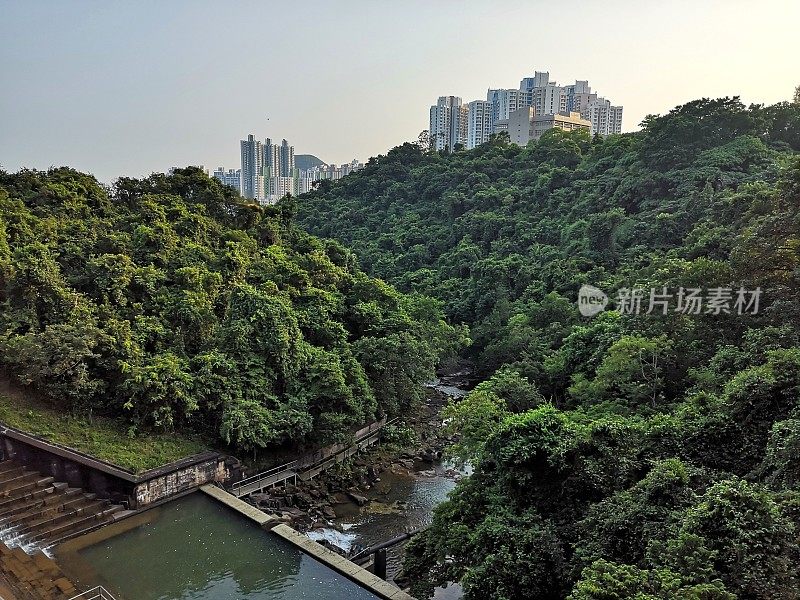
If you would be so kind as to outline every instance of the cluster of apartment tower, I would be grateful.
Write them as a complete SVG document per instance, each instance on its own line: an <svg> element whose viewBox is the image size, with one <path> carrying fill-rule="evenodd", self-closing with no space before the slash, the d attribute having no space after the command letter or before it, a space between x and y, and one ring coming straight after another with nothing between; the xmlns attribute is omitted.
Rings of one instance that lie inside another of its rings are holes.
<svg viewBox="0 0 800 600"><path fill-rule="evenodd" d="M287 195L298 195L310 191L316 181L327 179L338 179L364 166L356 160L339 166L325 164L303 169L296 168L294 149L284 138L279 146L268 137L263 143L252 134L240 141L241 155L241 168L236 170L219 167L214 171L213 176L225 184L238 190L243 197L257 200L262 203L271 204Z"/></svg>
<svg viewBox="0 0 800 600"><path fill-rule="evenodd" d="M486 100L477 100L464 104L458 96L440 96L436 105L431 106L429 132L431 147L437 150L454 150L457 145L470 149L488 141L491 135L507 131L512 142L524 146L530 141L539 138L547 129L557 128L568 130L584 129L591 134L607 135L621 132L623 106L612 106L610 101L593 93L587 81L576 81L574 85L560 86L555 82L551 82L549 72L536 72L534 76L523 78L518 89L488 89Z"/></svg>

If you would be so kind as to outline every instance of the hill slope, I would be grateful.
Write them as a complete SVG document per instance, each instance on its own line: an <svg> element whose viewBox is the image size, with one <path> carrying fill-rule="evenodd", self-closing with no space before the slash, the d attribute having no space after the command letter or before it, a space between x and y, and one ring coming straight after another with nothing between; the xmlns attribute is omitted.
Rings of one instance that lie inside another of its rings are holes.
<svg viewBox="0 0 800 600"><path fill-rule="evenodd" d="M497 141L454 155L425 154L411 144L396 148L345 180L326 184L300 200L300 222L315 234L334 237L352 248L367 271L404 289L422 291L440 298L450 319L473 326L472 354L490 378L448 412L452 430L460 436L452 454L473 464L474 471L437 510L432 526L411 543L406 568L420 597L446 581L462 581L467 599L569 598L576 600L619 598L795 598L800 585L800 478L796 458L800 439L800 106L746 107L735 99L699 100L645 121L642 132L600 139L553 131L525 149ZM582 284L594 285L610 295L609 309L592 318L581 316L575 302ZM624 294L638 287L643 295L638 313ZM704 300L698 311L687 304L691 293Z"/></svg>
<svg viewBox="0 0 800 600"><path fill-rule="evenodd" d="M312 168L316 166L324 166L326 163L317 157L313 155L294 155L296 169L305 170Z"/></svg>
<svg viewBox="0 0 800 600"><path fill-rule="evenodd" d="M353 255L336 242L316 239L293 226L291 205L264 208L249 203L196 168L179 169L172 175L118 180L111 195L91 177L65 168L43 172L0 173L0 365L20 382L45 392L62 412L108 414L127 422L132 430L196 430L233 447L251 449L341 438L349 428L384 414L407 410L416 402L441 353L454 341L453 330L442 321L438 306L430 299L404 295L358 270Z"/></svg>

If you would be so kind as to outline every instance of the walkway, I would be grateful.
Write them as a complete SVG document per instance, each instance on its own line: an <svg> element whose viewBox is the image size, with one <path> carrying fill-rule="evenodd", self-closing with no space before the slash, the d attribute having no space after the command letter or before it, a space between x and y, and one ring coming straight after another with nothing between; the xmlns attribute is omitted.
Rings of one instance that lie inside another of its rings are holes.
<svg viewBox="0 0 800 600"><path fill-rule="evenodd" d="M387 422L385 418L355 432L353 442L348 445L340 444L333 445L295 460L249 477L233 484L230 489L231 493L238 498L242 498L276 485L289 481L296 483L298 479L306 481L342 462L362 450L378 442L383 428L392 421Z"/></svg>

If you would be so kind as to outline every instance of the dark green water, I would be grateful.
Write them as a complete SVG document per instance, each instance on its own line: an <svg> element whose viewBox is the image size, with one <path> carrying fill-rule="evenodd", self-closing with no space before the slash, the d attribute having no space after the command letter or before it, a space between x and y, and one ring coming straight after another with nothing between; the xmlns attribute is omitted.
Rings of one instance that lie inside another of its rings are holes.
<svg viewBox="0 0 800 600"><path fill-rule="evenodd" d="M374 600L375 596L306 555L278 536L265 531L236 513L200 493L195 493L154 510L152 519L118 535L84 548L57 550L56 554L63 568L83 588L102 584L120 600Z"/></svg>

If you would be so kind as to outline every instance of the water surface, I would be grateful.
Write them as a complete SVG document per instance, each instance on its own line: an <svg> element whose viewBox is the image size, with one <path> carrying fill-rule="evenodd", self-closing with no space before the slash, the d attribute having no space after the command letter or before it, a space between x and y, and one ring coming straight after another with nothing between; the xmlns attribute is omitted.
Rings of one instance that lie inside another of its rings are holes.
<svg viewBox="0 0 800 600"><path fill-rule="evenodd" d="M303 553L280 537L264 530L232 510L200 493L195 493L146 512L133 529L124 520L100 531L107 536L115 528L128 530L87 546L79 539L55 549L57 557L66 574L78 584L80 589L102 584L120 600L374 600L376 596Z"/></svg>

